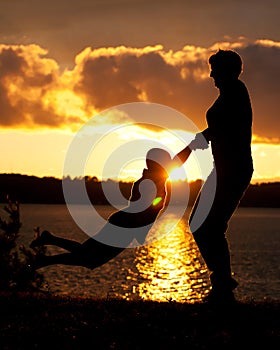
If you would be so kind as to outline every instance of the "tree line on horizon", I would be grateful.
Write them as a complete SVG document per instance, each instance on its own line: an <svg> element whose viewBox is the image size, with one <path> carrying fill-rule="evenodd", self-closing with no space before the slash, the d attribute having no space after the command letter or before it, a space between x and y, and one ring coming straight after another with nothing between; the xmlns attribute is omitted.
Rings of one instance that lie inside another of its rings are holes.
<svg viewBox="0 0 280 350"><path fill-rule="evenodd" d="M62 184L62 180L54 177L40 177L18 174L0 174L0 203L6 202L7 196L20 203L47 204L65 204ZM121 192L122 202L116 203L126 205L128 199L130 195L131 189L133 182L116 181L110 179L101 181L96 177L85 176L72 179L69 177L62 179L69 182L71 189L78 192L82 182L85 182L87 193L92 204L101 205L105 205L110 204L104 191L111 194ZM250 184L248 189L241 201L240 206L255 207L280 207L280 182L268 183ZM178 181L172 184L173 198L179 203L184 203L186 199L185 181ZM197 180L189 183L189 205L193 204L202 184L202 180ZM74 204L81 204L78 195ZM118 200L121 197L117 196Z"/></svg>

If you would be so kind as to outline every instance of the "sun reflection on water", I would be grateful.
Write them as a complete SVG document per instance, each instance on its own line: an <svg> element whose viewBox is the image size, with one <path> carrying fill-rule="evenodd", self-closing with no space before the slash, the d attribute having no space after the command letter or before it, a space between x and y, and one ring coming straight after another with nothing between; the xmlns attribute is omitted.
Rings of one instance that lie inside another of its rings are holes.
<svg viewBox="0 0 280 350"><path fill-rule="evenodd" d="M161 223L157 228L163 238L151 244L137 248L135 263L136 270L129 273L126 279L133 283L133 293L141 298L145 300L162 301L195 302L200 301L209 291L209 278L207 270L192 236L189 232L186 220L182 219L169 233L169 228L174 226L173 218L168 218ZM148 234L152 236L157 233L152 231ZM169 234L161 234L165 232Z"/></svg>

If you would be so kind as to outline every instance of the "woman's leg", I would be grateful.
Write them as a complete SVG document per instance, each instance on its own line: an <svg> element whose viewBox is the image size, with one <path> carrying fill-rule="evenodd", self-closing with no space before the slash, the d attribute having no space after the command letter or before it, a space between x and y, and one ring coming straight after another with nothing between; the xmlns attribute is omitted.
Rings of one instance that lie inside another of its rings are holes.
<svg viewBox="0 0 280 350"><path fill-rule="evenodd" d="M234 205L233 206L226 192L228 192L226 187L216 183L216 178L214 173L211 173L201 190L200 194L196 201L190 217L190 228L202 256L212 276L219 276L214 280L219 280L219 284L231 284L231 269L230 254L227 240L225 235L228 227L228 221L232 213ZM229 206L232 207L229 211Z"/></svg>
<svg viewBox="0 0 280 350"><path fill-rule="evenodd" d="M227 183L225 182L219 182L217 185L214 200L207 216L200 226L191 231L198 246L202 256L208 268L211 272L211 278L212 286L215 290L228 291L229 293L237 286L237 282L232 279L231 272L231 267L230 254L226 234L229 222L234 212L238 206L243 193L246 187L246 184L235 183L233 179ZM190 224L191 230L193 225L192 221L199 212L199 206L204 204L198 201L195 206L190 219Z"/></svg>

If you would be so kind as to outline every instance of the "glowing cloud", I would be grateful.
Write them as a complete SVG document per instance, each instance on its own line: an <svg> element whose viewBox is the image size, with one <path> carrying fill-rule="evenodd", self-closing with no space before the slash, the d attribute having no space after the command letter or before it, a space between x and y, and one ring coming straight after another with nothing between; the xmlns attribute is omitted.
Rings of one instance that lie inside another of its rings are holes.
<svg viewBox="0 0 280 350"><path fill-rule="evenodd" d="M251 42L244 37L236 41L227 41L216 43L209 48L187 45L178 51L166 50L160 45L137 48L122 46L93 49L88 47L77 55L73 69L61 70L57 62L48 56L48 51L37 45L0 45L0 127L5 128L67 128L75 130L96 113L116 105L129 102L146 101L163 104L176 109L192 119L200 129L205 128L205 113L217 93L209 76L208 57L219 48L232 48L242 55L244 66L244 72L241 78L245 81L250 91L254 113L253 131L257 138L267 138L268 142L272 139L279 141L279 121L278 101L280 73L280 43L266 39Z"/></svg>

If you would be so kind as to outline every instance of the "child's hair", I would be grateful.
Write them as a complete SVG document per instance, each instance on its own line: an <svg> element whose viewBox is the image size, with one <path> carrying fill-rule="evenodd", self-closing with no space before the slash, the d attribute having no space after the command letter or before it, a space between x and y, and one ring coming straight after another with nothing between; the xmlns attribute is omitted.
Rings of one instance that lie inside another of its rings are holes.
<svg viewBox="0 0 280 350"><path fill-rule="evenodd" d="M160 166L166 170L166 169L170 164L172 160L170 154L166 151L164 149L158 148L153 148L149 150L146 155L146 163L148 168L149 168L160 165Z"/></svg>

